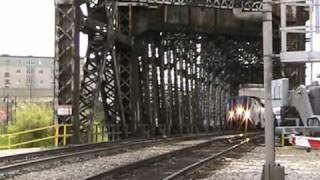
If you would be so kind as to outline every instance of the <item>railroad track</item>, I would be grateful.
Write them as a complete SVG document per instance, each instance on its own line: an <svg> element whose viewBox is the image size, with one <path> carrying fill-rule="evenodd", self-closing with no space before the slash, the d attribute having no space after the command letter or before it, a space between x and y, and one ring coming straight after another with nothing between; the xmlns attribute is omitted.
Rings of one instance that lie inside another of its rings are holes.
<svg viewBox="0 0 320 180"><path fill-rule="evenodd" d="M185 136L179 137L163 138L143 140L139 139L129 139L124 141L112 142L107 142L91 144L71 146L71 147L60 148L36 152L20 154L11 156L0 157L0 174L6 174L10 173L10 176L14 176L16 171L16 174L20 174L20 172L26 173L30 171L39 170L49 168L53 165L58 161L63 161L63 163L68 163L77 162L89 159L93 157L100 156L112 155L127 151L129 150L151 146L161 143L175 142L187 140L204 138L214 136L222 135L227 134L231 134L231 132L225 132L223 133L214 133L195 135Z"/></svg>
<svg viewBox="0 0 320 180"><path fill-rule="evenodd" d="M247 143L251 140L253 140L264 137L259 133L253 133L244 138L242 134L217 137L205 142L195 145L177 150L173 151L129 164L125 165L103 172L97 174L90 177L84 178L88 180L113 179L128 179L132 180L151 179L163 179L167 180L178 179L183 179L184 177L193 173L215 159Z"/></svg>
<svg viewBox="0 0 320 180"><path fill-rule="evenodd" d="M200 171L198 170L203 170L207 171L207 166L217 166L217 164L213 164L213 160L214 161L221 157L225 155L229 155L234 156L234 155L239 156L242 152L247 152L253 149L253 147L257 147L255 145L251 144L251 146L241 148L240 146L247 144L251 141L252 142L257 140L261 140L263 136L262 135L260 136L256 136L252 138L245 139L221 151L218 151L209 156L199 160L175 172L171 174L164 178L162 179L164 180L168 180L189 179L197 179L198 174L196 172ZM238 152L237 149L241 149ZM211 170L212 171L213 170L209 168L209 170Z"/></svg>
<svg viewBox="0 0 320 180"><path fill-rule="evenodd" d="M127 141L123 141L105 142L88 144L78 145L73 145L73 146L57 148L39 151L33 152L24 153L0 157L0 167L5 166L11 164L22 162L29 160L33 160L38 159L44 157L52 156L71 152L87 150L89 149L101 147L110 147L116 144L125 144L134 141L139 141L137 140L125 140Z"/></svg>

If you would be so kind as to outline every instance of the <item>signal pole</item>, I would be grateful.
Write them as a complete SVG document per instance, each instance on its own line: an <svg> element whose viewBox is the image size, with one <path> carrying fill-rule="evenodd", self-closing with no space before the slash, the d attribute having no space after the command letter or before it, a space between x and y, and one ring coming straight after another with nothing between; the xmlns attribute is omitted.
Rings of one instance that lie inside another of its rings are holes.
<svg viewBox="0 0 320 180"><path fill-rule="evenodd" d="M261 177L265 180L284 180L284 168L279 166L275 166L275 158L274 135L274 121L272 105L272 93L273 65L273 39L272 16L272 0L263 0L263 51L264 73L264 88L265 92L264 96L265 100L265 118L266 122L265 131L265 151L266 157L264 167L264 173Z"/></svg>
<svg viewBox="0 0 320 180"><path fill-rule="evenodd" d="M274 126L272 106L272 101L271 86L273 66L272 64L273 46L273 36L272 31L273 33L272 22L272 1L268 0L263 0L263 51L264 73L264 88L265 92L264 96L265 100L265 120L266 118L265 137L266 155L265 164L265 176L266 180L271 180L270 173L270 166L274 166L275 160L274 137Z"/></svg>

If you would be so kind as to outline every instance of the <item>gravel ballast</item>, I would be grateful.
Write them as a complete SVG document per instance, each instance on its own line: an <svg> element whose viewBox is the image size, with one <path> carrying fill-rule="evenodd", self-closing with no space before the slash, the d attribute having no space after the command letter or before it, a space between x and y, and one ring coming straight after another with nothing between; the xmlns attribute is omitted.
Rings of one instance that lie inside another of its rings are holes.
<svg viewBox="0 0 320 180"><path fill-rule="evenodd" d="M17 176L11 179L36 180L44 180L42 179L58 180L83 179L105 170L109 170L120 166L126 164L144 159L193 145L206 141L204 140L191 140L178 143L162 144L137 150L125 152L116 155L110 156L99 157L86 161L69 164L58 164L57 167L45 170L28 173ZM262 167L265 161L264 148L263 146L258 146L251 151L243 154L243 156L234 157L226 155L220 162L215 162L214 167L205 173L205 176L200 176L196 179L211 180L260 180L262 171ZM301 149L294 147L276 147L276 161L285 167L285 180L320 180L320 150L313 150L308 153L305 149Z"/></svg>
<svg viewBox="0 0 320 180"><path fill-rule="evenodd" d="M57 167L45 170L32 172L14 177L10 179L30 180L28 179L37 180L60 180L83 179L103 171L118 167L126 164L144 159L155 156L175 150L201 143L207 140L191 140L182 142L169 144L159 144L159 146L155 146L144 148L139 150L131 151L111 156L98 157L87 161L74 163L70 164L62 164Z"/></svg>
<svg viewBox="0 0 320 180"><path fill-rule="evenodd" d="M26 153L35 152L43 150L46 150L43 148L22 148L18 149L12 149L4 150L0 150L0 157L9 156L13 155Z"/></svg>
<svg viewBox="0 0 320 180"><path fill-rule="evenodd" d="M308 153L305 149L299 149L295 147L280 147L276 149L276 162L285 167L285 180L320 180L320 150L315 150ZM230 158L226 157L220 165L214 170L205 178L202 179L205 180L260 180L262 171L262 167L264 163L265 158L264 151L264 147L260 146L247 153L239 159L237 158Z"/></svg>

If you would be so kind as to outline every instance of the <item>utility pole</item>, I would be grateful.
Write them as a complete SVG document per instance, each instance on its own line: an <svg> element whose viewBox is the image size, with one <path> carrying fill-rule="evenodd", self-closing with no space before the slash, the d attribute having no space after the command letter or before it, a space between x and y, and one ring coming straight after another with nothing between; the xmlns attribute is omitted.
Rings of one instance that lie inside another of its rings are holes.
<svg viewBox="0 0 320 180"><path fill-rule="evenodd" d="M6 102L6 115L7 113L6 120L6 124L8 130L9 122L9 113L10 115L9 108L9 94L7 94L5 102Z"/></svg>
<svg viewBox="0 0 320 180"><path fill-rule="evenodd" d="M33 67L33 63L32 59L29 59L29 65L28 63L29 73L30 82L29 93L29 102L32 102L32 96L33 86L32 88L33 84L33 70L34 72Z"/></svg>
<svg viewBox="0 0 320 180"><path fill-rule="evenodd" d="M280 180L284 179L284 168L275 165L275 158L274 135L274 121L272 105L272 96L271 91L272 93L273 65L273 39L272 16L272 0L263 0L263 51L264 73L264 87L265 95L264 93L265 103L265 118L266 122L265 131L265 151L266 157L264 167L264 173L261 177L265 180Z"/></svg>
<svg viewBox="0 0 320 180"><path fill-rule="evenodd" d="M264 73L264 87L265 95L264 93L265 105L265 117L266 121L265 134L266 158L265 165L265 180L271 180L270 176L270 166L274 166L275 160L274 137L274 126L272 106L272 100L271 87L273 67L272 63L273 47L273 39L272 16L272 1L268 0L263 0L263 51Z"/></svg>

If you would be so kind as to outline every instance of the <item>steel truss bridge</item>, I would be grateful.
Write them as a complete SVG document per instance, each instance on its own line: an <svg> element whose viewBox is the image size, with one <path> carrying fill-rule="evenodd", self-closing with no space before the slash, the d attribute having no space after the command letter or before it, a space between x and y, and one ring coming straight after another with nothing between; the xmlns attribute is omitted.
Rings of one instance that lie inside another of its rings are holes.
<svg viewBox="0 0 320 180"><path fill-rule="evenodd" d="M239 8L243 11L260 12L263 4L259 1L213 0L135 0L129 1L97 0L55 0L56 14L55 30L56 34L55 62L56 96L56 106L67 105L72 107L72 114L57 116L59 123L72 123L74 142L92 142L93 124L98 105L102 104L104 115L104 123L108 130L116 127L123 138L141 135L166 135L203 132L226 128L226 103L228 98L235 93L233 89L238 77L232 76L225 67L232 67L233 63L229 60L233 58L240 58L261 59L261 22L245 21L236 18L233 14L232 8ZM79 31L88 35L88 45L83 72L83 78L80 80ZM232 68L237 71L237 66Z"/></svg>

